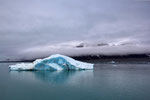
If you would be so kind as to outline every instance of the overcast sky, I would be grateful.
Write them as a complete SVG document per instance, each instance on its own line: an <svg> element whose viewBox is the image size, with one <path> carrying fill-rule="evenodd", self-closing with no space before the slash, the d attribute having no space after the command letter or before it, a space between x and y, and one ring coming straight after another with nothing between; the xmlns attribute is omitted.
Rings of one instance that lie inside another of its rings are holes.
<svg viewBox="0 0 150 100"><path fill-rule="evenodd" d="M97 54L116 54L139 53L146 53L150 52L150 0L0 0L0 60L11 59L23 59L21 58L29 59L37 57L48 56L54 53L59 53L68 55ZM112 43L116 44L121 43L130 43L135 45L124 46L122 47L118 46L102 47L95 48L91 47L77 49L73 47L83 42L92 43Z"/></svg>

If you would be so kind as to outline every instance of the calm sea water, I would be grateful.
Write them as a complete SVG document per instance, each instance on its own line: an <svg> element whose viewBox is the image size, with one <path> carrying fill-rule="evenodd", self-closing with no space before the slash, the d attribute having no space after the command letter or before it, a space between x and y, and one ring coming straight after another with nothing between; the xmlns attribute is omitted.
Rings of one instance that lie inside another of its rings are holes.
<svg viewBox="0 0 150 100"><path fill-rule="evenodd" d="M98 64L96 65L94 70L76 71L64 71L60 72L56 71L57 72L39 71L32 72L30 71L9 71L8 67L7 66L13 63L0 63L0 100L150 100L150 64L116 64L118 65L110 64Z"/></svg>

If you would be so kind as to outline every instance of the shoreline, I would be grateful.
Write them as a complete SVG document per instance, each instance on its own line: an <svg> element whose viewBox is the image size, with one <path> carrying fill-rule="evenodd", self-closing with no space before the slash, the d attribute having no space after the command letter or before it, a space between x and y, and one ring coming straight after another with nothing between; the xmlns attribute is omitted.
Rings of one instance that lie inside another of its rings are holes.
<svg viewBox="0 0 150 100"><path fill-rule="evenodd" d="M120 64L125 63L123 64L128 63L134 63L132 64L137 63L146 64L150 64L150 58L104 58L106 59L102 58L98 58L100 59L75 59L77 60L90 63L94 63L94 64L98 63L102 63L115 64ZM23 60L21 61L0 61L0 63L19 63L23 62L26 63L30 63L34 61L35 60Z"/></svg>
<svg viewBox="0 0 150 100"><path fill-rule="evenodd" d="M146 62L150 62L150 54L134 54L130 55L113 55L109 56L105 55L94 55L78 56L69 56L72 57L74 59L81 61L92 63L98 63L96 62L103 63L111 63L113 60L113 62L124 63L130 63L143 62L141 63ZM41 57L39 58L28 59L14 60L8 60L0 61L0 63L13 63L17 62L15 63L20 62L32 62L36 60L37 59L42 59L46 57Z"/></svg>

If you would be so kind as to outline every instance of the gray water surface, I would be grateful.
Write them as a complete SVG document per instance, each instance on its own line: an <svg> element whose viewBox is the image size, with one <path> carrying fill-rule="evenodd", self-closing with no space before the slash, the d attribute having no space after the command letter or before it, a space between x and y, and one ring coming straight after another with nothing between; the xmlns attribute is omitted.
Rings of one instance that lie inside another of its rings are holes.
<svg viewBox="0 0 150 100"><path fill-rule="evenodd" d="M9 71L8 66L12 63L0 63L0 100L150 100L150 64L96 64L94 70L74 71L57 71L53 72L45 71Z"/></svg>

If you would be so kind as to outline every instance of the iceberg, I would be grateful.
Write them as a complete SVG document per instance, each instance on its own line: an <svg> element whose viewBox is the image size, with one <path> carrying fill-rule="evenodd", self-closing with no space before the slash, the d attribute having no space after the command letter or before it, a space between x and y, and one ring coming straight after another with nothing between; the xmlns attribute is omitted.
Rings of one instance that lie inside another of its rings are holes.
<svg viewBox="0 0 150 100"><path fill-rule="evenodd" d="M10 70L22 71L20 70L25 71L35 71L33 70L37 71L44 70L50 71L65 70L79 70L92 69L94 68L94 64L82 62L80 61L78 61L70 57L58 54L53 54L55 55L52 55L46 58L42 59L38 59L36 60L32 63L23 63L12 65L7 66L11 69Z"/></svg>

